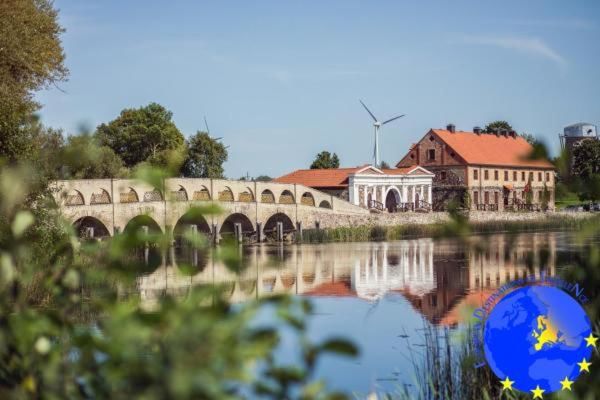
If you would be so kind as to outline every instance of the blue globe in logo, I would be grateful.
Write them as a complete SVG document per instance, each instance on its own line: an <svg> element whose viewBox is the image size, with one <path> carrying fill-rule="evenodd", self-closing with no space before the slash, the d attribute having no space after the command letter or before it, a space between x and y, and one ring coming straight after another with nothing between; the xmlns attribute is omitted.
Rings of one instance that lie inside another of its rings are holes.
<svg viewBox="0 0 600 400"><path fill-rule="evenodd" d="M567 378L573 382L580 374L580 363L584 359L590 361L592 353L592 346L586 346L585 338L591 334L591 323L583 309L575 299L560 289L549 286L529 286L517 289L501 299L492 310L484 325L484 350L487 362L497 377L501 380L508 378L513 382L513 387L524 392L530 392L537 387L548 393L561 390L561 381Z"/></svg>

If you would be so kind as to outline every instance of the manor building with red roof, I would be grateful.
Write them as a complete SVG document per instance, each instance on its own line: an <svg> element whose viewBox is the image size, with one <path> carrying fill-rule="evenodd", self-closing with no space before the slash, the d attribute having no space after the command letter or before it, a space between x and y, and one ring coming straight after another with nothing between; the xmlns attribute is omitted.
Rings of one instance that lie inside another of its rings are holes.
<svg viewBox="0 0 600 400"><path fill-rule="evenodd" d="M446 129L431 129L417 143L413 144L407 153L397 164L398 169L420 166L434 173L432 199L433 210L444 210L452 200L472 209L496 211L509 210L523 210L554 209L555 168L549 161L544 159L532 159L533 146L513 131L502 130L491 133L487 133L476 127L472 132L457 131L453 125L448 125Z"/></svg>
<svg viewBox="0 0 600 400"><path fill-rule="evenodd" d="M357 166L359 167L328 169L300 169L275 179L273 182L293 184L301 184L339 197L356 205L376 211L386 211L391 212L412 210L429 211L431 207L432 181L434 174L424 168L417 165L398 168L381 169L370 165Z"/></svg>

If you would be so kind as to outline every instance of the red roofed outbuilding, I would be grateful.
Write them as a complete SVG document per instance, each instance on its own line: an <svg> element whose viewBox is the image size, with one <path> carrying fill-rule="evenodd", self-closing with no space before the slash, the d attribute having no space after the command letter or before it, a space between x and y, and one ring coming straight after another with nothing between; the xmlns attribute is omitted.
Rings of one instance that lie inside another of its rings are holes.
<svg viewBox="0 0 600 400"><path fill-rule="evenodd" d="M521 209L525 210L554 209L554 166L547 160L529 158L533 151L533 146L515 132L503 131L492 133L484 133L479 128L471 132L454 130L454 126L450 125L445 129L432 129L417 143L413 144L407 154L398 162L397 167L404 168L417 165L426 168L434 173L432 201L434 209L445 209L450 201L455 201L473 209L493 210Z"/></svg>

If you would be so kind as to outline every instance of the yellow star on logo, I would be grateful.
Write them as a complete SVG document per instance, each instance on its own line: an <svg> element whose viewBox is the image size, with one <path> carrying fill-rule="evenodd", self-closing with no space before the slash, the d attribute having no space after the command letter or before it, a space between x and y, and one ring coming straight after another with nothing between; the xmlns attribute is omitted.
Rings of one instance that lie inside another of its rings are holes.
<svg viewBox="0 0 600 400"><path fill-rule="evenodd" d="M510 381L508 375L503 382L502 380L501 382L503 386L502 389L503 391L507 389L512 391L512 385L514 382L515 381Z"/></svg>
<svg viewBox="0 0 600 400"><path fill-rule="evenodd" d="M542 394L546 391L539 387L539 385L537 385L535 389L531 390L531 391L533 394L533 399L538 399L536 398L542 399L544 399L543 398Z"/></svg>
<svg viewBox="0 0 600 400"><path fill-rule="evenodd" d="M595 348L596 347L596 343L598 339L596 336L595 338L591 332L590 334L586 339L585 337L586 344L587 342L586 347L591 346Z"/></svg>
<svg viewBox="0 0 600 400"><path fill-rule="evenodd" d="M566 378L562 381L560 381L560 382L562 386L562 390L571 390L571 386L574 382L575 381L570 381L568 377L564 377Z"/></svg>
<svg viewBox="0 0 600 400"><path fill-rule="evenodd" d="M577 363L580 367L580 372L585 371L590 372L589 369L589 365L590 367L591 363L587 362L585 358L584 358L582 362L578 363Z"/></svg>

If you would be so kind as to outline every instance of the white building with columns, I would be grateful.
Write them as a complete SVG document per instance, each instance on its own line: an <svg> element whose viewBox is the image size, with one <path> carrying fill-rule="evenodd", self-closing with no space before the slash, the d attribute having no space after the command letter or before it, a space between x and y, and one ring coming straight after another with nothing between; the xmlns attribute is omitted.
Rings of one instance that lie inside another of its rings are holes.
<svg viewBox="0 0 600 400"><path fill-rule="evenodd" d="M381 212L414 211L414 210L429 211L431 208L433 173L420 166L416 166L405 168L383 169L368 165L351 168L297 170L291 173L275 179L275 182L300 184L335 195L356 205Z"/></svg>

